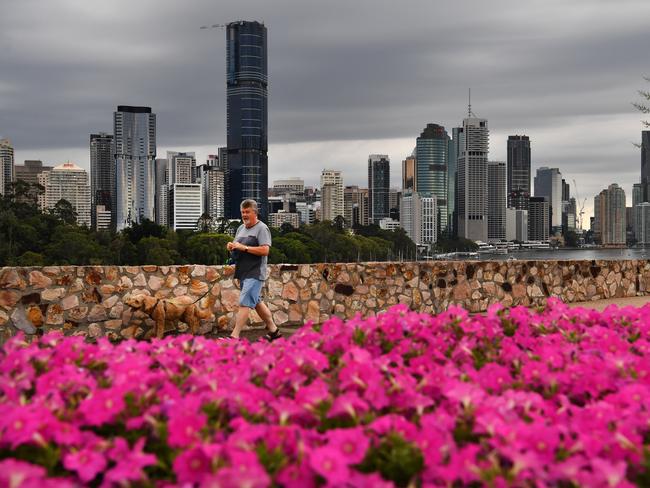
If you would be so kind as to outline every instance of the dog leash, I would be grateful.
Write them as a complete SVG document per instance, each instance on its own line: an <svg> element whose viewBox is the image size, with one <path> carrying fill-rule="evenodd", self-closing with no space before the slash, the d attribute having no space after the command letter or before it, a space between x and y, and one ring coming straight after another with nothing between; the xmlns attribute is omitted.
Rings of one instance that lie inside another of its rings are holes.
<svg viewBox="0 0 650 488"><path fill-rule="evenodd" d="M193 302L191 303L193 304L197 303L199 301L211 292L218 282L216 282L210 287L209 287L207 291Z"/></svg>

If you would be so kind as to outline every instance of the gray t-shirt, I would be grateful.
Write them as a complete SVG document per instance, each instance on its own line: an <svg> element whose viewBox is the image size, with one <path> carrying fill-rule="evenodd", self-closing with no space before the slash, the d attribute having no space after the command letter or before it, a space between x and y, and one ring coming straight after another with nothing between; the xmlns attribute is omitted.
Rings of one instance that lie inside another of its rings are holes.
<svg viewBox="0 0 650 488"><path fill-rule="evenodd" d="M235 277L240 280L247 278L254 278L260 280L265 280L267 272L267 256L256 256L250 253L239 251L236 260ZM271 246L271 234L267 225L259 220L254 226L247 228L243 223L238 229L235 236L235 241L251 247L266 245Z"/></svg>

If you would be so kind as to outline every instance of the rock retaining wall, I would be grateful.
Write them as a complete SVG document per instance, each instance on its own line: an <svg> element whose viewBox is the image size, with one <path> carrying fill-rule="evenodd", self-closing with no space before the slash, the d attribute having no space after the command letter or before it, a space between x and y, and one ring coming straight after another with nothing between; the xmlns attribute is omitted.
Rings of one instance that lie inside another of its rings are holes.
<svg viewBox="0 0 650 488"><path fill-rule="evenodd" d="M600 261L475 261L285 265L272 265L265 287L265 299L278 325L300 324L308 320L320 323L333 315L349 318L357 314L372 315L397 303L405 303L413 309L425 312L439 312L456 303L473 312L485 311L490 304L500 302L506 305L540 305L551 295L570 302L645 295L650 288L650 261ZM209 290L209 294L198 303L203 307L210 306L215 314L215 320L202 323L200 332L205 334L228 328L237 305L239 292L233 279L233 267L191 265L187 266L64 266L33 268L0 268L0 344L21 330L30 335L56 330L94 338L105 336L112 338L150 337L152 321L142 313L133 311L122 302L128 294L144 293L160 297L189 295L197 298ZM262 325L258 317L252 313L253 322Z"/></svg>

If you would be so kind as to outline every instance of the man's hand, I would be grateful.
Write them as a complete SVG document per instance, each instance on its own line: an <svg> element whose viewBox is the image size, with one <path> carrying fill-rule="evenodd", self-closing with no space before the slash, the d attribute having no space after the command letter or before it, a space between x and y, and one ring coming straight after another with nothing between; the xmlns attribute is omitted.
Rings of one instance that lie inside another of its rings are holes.
<svg viewBox="0 0 650 488"><path fill-rule="evenodd" d="M246 246L238 242L234 241L227 243L227 249L228 251L237 250L244 250Z"/></svg>

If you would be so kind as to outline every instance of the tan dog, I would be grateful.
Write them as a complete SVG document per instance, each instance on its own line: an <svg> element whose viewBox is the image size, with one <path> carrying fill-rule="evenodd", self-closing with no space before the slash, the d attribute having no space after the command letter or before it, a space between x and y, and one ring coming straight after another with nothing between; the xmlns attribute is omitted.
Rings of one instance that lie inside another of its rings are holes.
<svg viewBox="0 0 650 488"><path fill-rule="evenodd" d="M210 309L212 304L213 297L208 297L208 308L202 311L197 305L195 299L188 296L182 296L169 299L167 298L157 298L142 294L128 296L123 302L135 310L141 310L152 318L155 322L155 333L157 338L162 338L164 334L166 324L177 321L182 321L188 325L192 334L196 336L201 319L215 318Z"/></svg>

